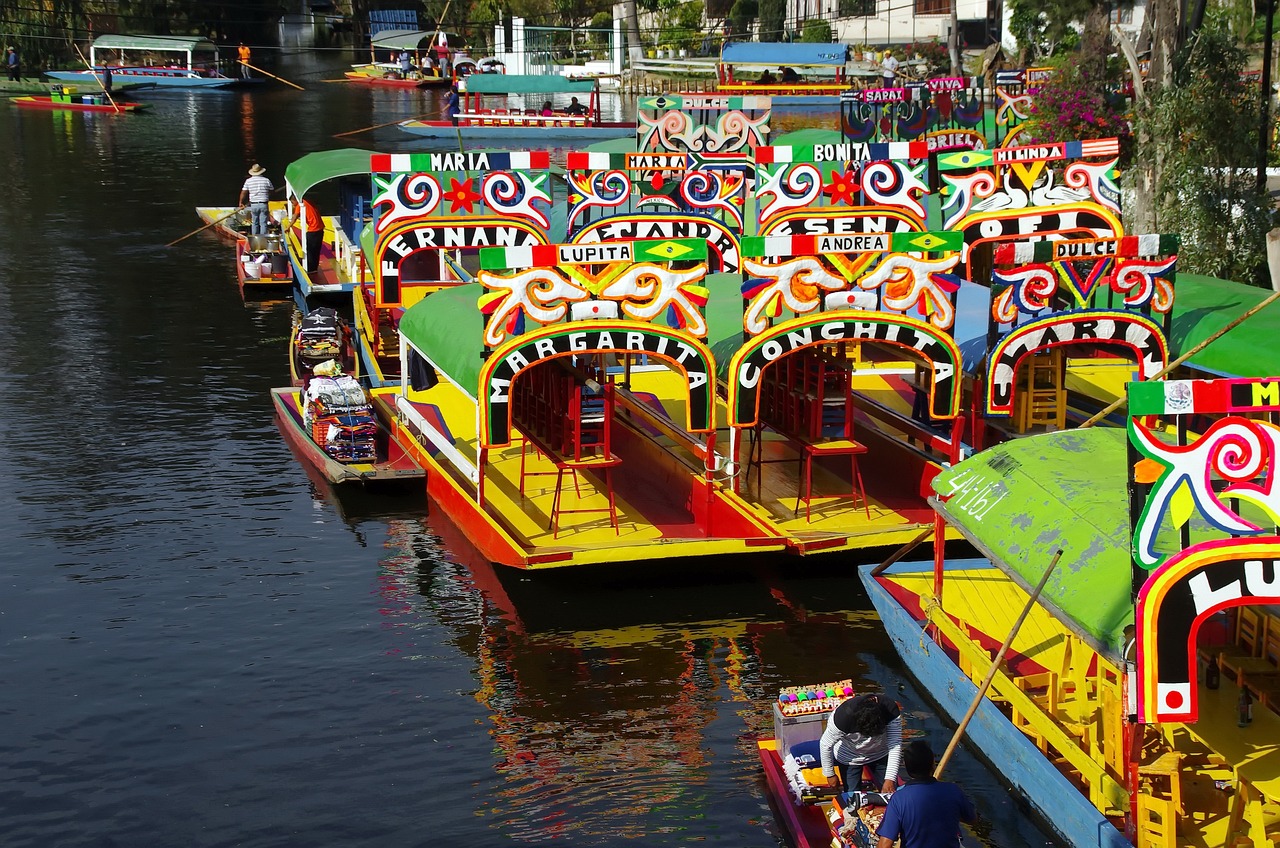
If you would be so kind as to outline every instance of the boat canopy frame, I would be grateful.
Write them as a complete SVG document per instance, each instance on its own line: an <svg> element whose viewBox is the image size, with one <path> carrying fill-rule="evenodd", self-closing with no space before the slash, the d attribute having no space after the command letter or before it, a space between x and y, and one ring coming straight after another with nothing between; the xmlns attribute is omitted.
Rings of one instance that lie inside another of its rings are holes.
<svg viewBox="0 0 1280 848"><path fill-rule="evenodd" d="M90 48L90 64L97 68L100 64L97 57L98 50L136 51L185 54L186 60L186 69L191 70L194 66L194 57L197 53L204 52L213 54L214 58L218 58L218 45L206 38L197 36L162 36L105 34L95 39Z"/></svg>

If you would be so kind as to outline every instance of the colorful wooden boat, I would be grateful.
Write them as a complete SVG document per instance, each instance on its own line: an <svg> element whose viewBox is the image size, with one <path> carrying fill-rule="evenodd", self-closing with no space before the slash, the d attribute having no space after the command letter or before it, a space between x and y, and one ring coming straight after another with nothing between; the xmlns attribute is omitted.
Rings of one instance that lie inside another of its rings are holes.
<svg viewBox="0 0 1280 848"><path fill-rule="evenodd" d="M12 98L12 103L19 108L43 110L58 110L100 113L122 114L139 112L149 107L149 104L124 101L117 99L113 103L103 93L79 95L75 86L65 86L61 91L48 95L31 95Z"/></svg>
<svg viewBox="0 0 1280 848"><path fill-rule="evenodd" d="M972 740L1071 846L1125 846L1127 830L1139 845L1270 845L1276 836L1274 808L1280 796L1280 767L1275 756L1280 735L1280 621L1273 607L1280 599L1272 562L1280 559L1277 506L1269 483L1276 470L1280 380L1255 379L1129 383L1127 432L1104 428L1043 434L1002 444L967 459L934 480L935 506L987 559L898 566L877 575L865 567L860 575L882 620L911 671L953 718L965 712L990 664L991 649L1003 639L1057 550L1063 554L968 728ZM1154 425L1168 421L1172 436Z"/></svg>
<svg viewBox="0 0 1280 848"><path fill-rule="evenodd" d="M596 80L572 80L555 75L473 74L458 82L462 97L456 124L450 119L405 121L397 125L404 131L429 138L468 139L503 141L527 141L534 132L540 140L550 135L559 138L604 139L634 136L637 130L634 122L605 121L601 119L599 86ZM585 96L584 115L571 115L564 112L571 96ZM549 116L541 114L544 102L551 102L556 113Z"/></svg>
<svg viewBox="0 0 1280 848"><path fill-rule="evenodd" d="M846 75L846 67L849 57L849 44L785 43L730 41L723 45L717 68L717 93L729 95L785 96L820 96L830 98L850 89L853 83ZM797 79L786 81L779 79L784 68L796 71ZM773 81L762 84L759 80L763 73L768 73Z"/></svg>
<svg viewBox="0 0 1280 848"><path fill-rule="evenodd" d="M45 95L51 95L62 90L67 84L61 81L45 81L37 79L22 79L17 81L9 80L0 80L0 96ZM113 82L112 95L118 99L126 97L132 92L154 89L155 85L151 83L131 83L117 84ZM92 80L88 80L89 92L99 92L100 90Z"/></svg>
<svg viewBox="0 0 1280 848"><path fill-rule="evenodd" d="M315 376L306 389L293 387L272 389L272 398L279 427L286 440L306 462L332 483L399 484L420 481L424 475L423 468L390 437L385 420L391 412L385 400L376 396L368 397L352 377L339 382ZM325 429L322 436L328 449L315 441L317 427Z"/></svg>
<svg viewBox="0 0 1280 848"><path fill-rule="evenodd" d="M423 31L381 30L370 39L370 62L352 66L351 70L344 73L345 79L350 82L378 87L407 88L440 87L451 84L455 78L452 67L441 67L440 60L450 66L457 61L457 55L446 47L434 45L439 31ZM400 53L411 51L415 54L410 74L406 77L397 58ZM390 51L390 61L378 62L376 56L380 51ZM430 63L423 59L430 56Z"/></svg>
<svg viewBox="0 0 1280 848"><path fill-rule="evenodd" d="M246 239L250 236L252 227L251 220L247 207L243 208L219 206L200 206L195 208L198 217L204 223L210 225L210 230L222 238L232 240ZM282 201L269 201L269 214L273 222L283 220L287 212L286 203Z"/></svg>
<svg viewBox="0 0 1280 848"><path fill-rule="evenodd" d="M361 234L370 211L369 164L370 153L364 150L338 149L309 154L289 164L285 169L286 199L282 205L287 209L292 208L318 185L327 184L337 192L337 209L317 209L325 224L320 253L314 264L316 270L310 271L301 219L283 235L296 282L299 302L309 307L325 302L345 309L354 290L368 275L366 259L360 248Z"/></svg>
<svg viewBox="0 0 1280 848"><path fill-rule="evenodd" d="M248 80L239 75L229 76L222 73L217 44L201 37L104 34L97 37L90 48L89 68L45 72L46 77L64 82L79 83L84 90L97 89L104 80L104 69L109 68L112 83L143 82L166 88L214 89L260 85L264 81L259 76Z"/></svg>
<svg viewBox="0 0 1280 848"><path fill-rule="evenodd" d="M316 367L328 361L336 361L341 367L342 372L359 377L359 363L354 351L351 331L348 324L334 308L319 307L306 313L295 312L289 342L289 359L292 384L296 386L304 386L313 375Z"/></svg>
<svg viewBox="0 0 1280 848"><path fill-rule="evenodd" d="M250 236L236 239L236 264L238 280L242 296L251 297L253 293L268 290L274 291L284 287L291 287L293 283L292 269L279 236Z"/></svg>

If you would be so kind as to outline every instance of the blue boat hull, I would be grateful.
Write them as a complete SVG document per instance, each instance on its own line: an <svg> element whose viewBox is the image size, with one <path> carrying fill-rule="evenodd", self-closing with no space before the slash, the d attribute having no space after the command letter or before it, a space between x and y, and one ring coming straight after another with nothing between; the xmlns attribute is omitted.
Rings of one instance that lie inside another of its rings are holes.
<svg viewBox="0 0 1280 848"><path fill-rule="evenodd" d="M170 74L134 74L113 69L112 76L113 85L119 83L145 83L152 84L159 88L214 89L237 87L260 84L261 80L255 78L250 80L222 77L203 77L187 76L176 73ZM86 71L48 71L43 76L56 81L97 87L103 75L99 72L92 74Z"/></svg>
<svg viewBox="0 0 1280 848"><path fill-rule="evenodd" d="M1044 756L991 701L984 699L967 728L967 739L997 767L1003 779L1019 791L1053 829L1073 848L1133 848L1130 842ZM922 627L870 573L874 566L861 566L858 574L890 637L912 674L953 721L961 720L978 690L946 653L922 634ZM902 563L890 569L889 574L932 569L932 563ZM951 567L973 569L992 566L985 560L967 560L954 563Z"/></svg>

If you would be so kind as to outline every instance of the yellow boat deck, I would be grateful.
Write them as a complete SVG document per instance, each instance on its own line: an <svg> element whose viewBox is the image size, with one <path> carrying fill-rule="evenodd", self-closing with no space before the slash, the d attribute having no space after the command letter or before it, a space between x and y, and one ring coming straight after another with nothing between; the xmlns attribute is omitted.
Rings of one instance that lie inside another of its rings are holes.
<svg viewBox="0 0 1280 848"><path fill-rule="evenodd" d="M598 467L563 472L514 429L511 446L489 449L484 474L485 516L529 552L573 551L574 562L600 562L632 557L624 550L642 548L644 558L737 553L784 547L784 539L711 538L691 505L690 480L697 475L672 456L669 468L640 467L647 464L629 459L611 471L617 524L611 519L605 472ZM445 380L427 391L410 391L407 397L418 413L443 425L457 458L473 467L478 463L477 414L475 400ZM647 399L680 384L679 378L662 371L633 372L632 389ZM684 428L683 400L660 405ZM437 453L436 462L460 479L449 459ZM552 513L558 482L560 502L554 530ZM671 474L670 486L662 486L655 475ZM474 494L476 485L468 482L465 486ZM756 535L768 536L762 527Z"/></svg>
<svg viewBox="0 0 1280 848"><path fill-rule="evenodd" d="M1239 689L1224 676L1220 689L1199 688L1200 720L1195 725L1163 724L1146 731L1140 768L1139 844L1163 848L1280 845L1280 714L1255 704L1251 726L1236 727ZM1118 671L1037 604L1015 636L1001 673L996 676L989 697L1100 810L1116 819L1127 807L1121 734L1124 719ZM941 605L928 616L948 639L947 652L976 684L987 674L992 658L1025 604L1028 594L995 568L946 570ZM914 615L923 618L934 588L931 571L884 575L893 595Z"/></svg>

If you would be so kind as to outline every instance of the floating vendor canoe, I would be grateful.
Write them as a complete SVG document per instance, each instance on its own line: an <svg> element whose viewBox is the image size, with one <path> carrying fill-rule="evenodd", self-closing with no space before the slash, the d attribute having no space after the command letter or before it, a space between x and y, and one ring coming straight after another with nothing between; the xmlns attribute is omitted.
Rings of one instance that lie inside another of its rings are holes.
<svg viewBox="0 0 1280 848"><path fill-rule="evenodd" d="M61 91L48 95L31 95L12 98L12 103L19 108L42 110L60 110L99 113L122 114L139 112L149 107L149 104L124 101L117 99L114 103L101 93L80 95L75 86L66 86Z"/></svg>
<svg viewBox="0 0 1280 848"><path fill-rule="evenodd" d="M212 206L195 207L197 215L204 224L213 225L209 228L221 238L233 240L245 239L250 236L252 226L250 216L247 208ZM269 201L269 213L272 220L278 222L286 216L286 205L284 201Z"/></svg>
<svg viewBox="0 0 1280 848"><path fill-rule="evenodd" d="M466 139L481 141L526 141L536 137L543 146L545 137L597 140L635 136L636 122L614 122L601 120L599 87L597 80L572 80L555 75L473 74L459 82L461 102L456 124L451 119L401 122L398 126L406 132L431 138ZM582 115L566 113L572 96L584 98ZM551 102L554 114L547 116L541 113L545 102Z"/></svg>
<svg viewBox="0 0 1280 848"><path fill-rule="evenodd" d="M1004 638L1058 550L1062 555L967 729L974 743L1071 846L1128 846L1127 827L1140 845L1271 845L1275 837L1274 807L1280 799L1280 622L1274 611L1280 595L1272 564L1280 559L1280 507L1271 491L1280 432L1271 421L1280 407L1278 378L1131 383L1127 388L1127 432L1103 428L1042 434L997 445L949 469L933 481L934 505L944 520L961 531L987 559L897 565L878 575L866 567L859 573L887 630L911 671L954 719L965 713L991 663L991 652Z"/></svg>
<svg viewBox="0 0 1280 848"><path fill-rule="evenodd" d="M295 312L289 342L290 373L293 386L304 386L313 375L316 367L331 360L338 362L343 373L359 376L359 363L355 354L350 327L335 309L328 307L318 307L306 313Z"/></svg>
<svg viewBox="0 0 1280 848"><path fill-rule="evenodd" d="M854 694L851 679L831 683L782 689L773 705L773 736L757 741L757 750L765 777L768 796L776 818L796 848L873 848L877 843L875 836L888 799L866 780L851 791L838 791L828 787L822 775L819 742L833 710Z"/></svg>
<svg viewBox="0 0 1280 848"><path fill-rule="evenodd" d="M458 55L446 46L434 44L439 31L384 30L372 36L370 44L370 62L352 66L351 70L344 73L345 79L350 82L378 87L403 88L417 88L447 86L454 81L452 67L441 67L441 59L447 66L457 61ZM397 55L411 50L414 54L409 75L405 77ZM379 51L389 51L390 61L379 62L375 59Z"/></svg>
<svg viewBox="0 0 1280 848"><path fill-rule="evenodd" d="M242 296L251 298L254 292L269 290L273 291L293 286L293 277L291 267L280 236L256 236L250 235L236 240L236 262L237 274Z"/></svg>
<svg viewBox="0 0 1280 848"><path fill-rule="evenodd" d="M272 388L272 398L281 432L304 460L332 483L390 484L420 481L424 474L422 467L391 438L383 418L391 412L384 399L367 396L356 380L350 377L314 377L306 388Z"/></svg>

